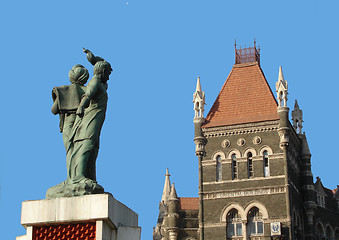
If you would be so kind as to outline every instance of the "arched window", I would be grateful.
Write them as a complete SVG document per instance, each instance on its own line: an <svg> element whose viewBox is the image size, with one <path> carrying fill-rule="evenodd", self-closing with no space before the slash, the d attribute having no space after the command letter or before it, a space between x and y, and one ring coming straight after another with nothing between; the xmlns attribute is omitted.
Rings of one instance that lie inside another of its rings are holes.
<svg viewBox="0 0 339 240"><path fill-rule="evenodd" d="M334 235L332 230L330 226L327 226L326 229L326 239L330 240L334 240Z"/></svg>
<svg viewBox="0 0 339 240"><path fill-rule="evenodd" d="M249 236L256 235L263 235L264 231L263 226L263 219L262 214L257 207L252 207L248 213L248 222L247 231Z"/></svg>
<svg viewBox="0 0 339 240"><path fill-rule="evenodd" d="M263 164L264 170L263 168L264 173L264 177L268 177L270 176L269 163L268 152L265 150L263 153Z"/></svg>
<svg viewBox="0 0 339 240"><path fill-rule="evenodd" d="M317 239L324 239L324 234L325 236L323 226L318 222L317 226L316 227L316 235Z"/></svg>
<svg viewBox="0 0 339 240"><path fill-rule="evenodd" d="M336 229L335 234L335 240L339 240L339 229Z"/></svg>
<svg viewBox="0 0 339 240"><path fill-rule="evenodd" d="M302 225L301 222L299 215L294 212L292 221L293 223L293 229L294 239L303 239Z"/></svg>
<svg viewBox="0 0 339 240"><path fill-rule="evenodd" d="M247 157L247 164L248 174L248 178L252 178L253 176L253 168L252 153L250 152L248 152Z"/></svg>
<svg viewBox="0 0 339 240"><path fill-rule="evenodd" d="M200 117L201 115L200 109L199 102L196 102L195 109L196 113L196 117Z"/></svg>
<svg viewBox="0 0 339 240"><path fill-rule="evenodd" d="M231 159L232 157L232 179L237 179L238 175L238 171L236 158L236 154L232 154Z"/></svg>
<svg viewBox="0 0 339 240"><path fill-rule="evenodd" d="M236 209L233 209L229 211L226 217L227 225L227 237L230 238L237 236L242 236L242 224L241 217Z"/></svg>
<svg viewBox="0 0 339 240"><path fill-rule="evenodd" d="M216 181L221 181L222 179L222 164L221 157L219 154L216 158Z"/></svg>

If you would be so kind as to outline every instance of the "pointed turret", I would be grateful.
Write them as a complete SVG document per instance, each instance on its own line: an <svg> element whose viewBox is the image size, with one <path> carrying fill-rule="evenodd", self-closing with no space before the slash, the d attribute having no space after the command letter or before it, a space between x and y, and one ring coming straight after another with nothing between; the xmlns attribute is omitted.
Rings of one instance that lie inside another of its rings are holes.
<svg viewBox="0 0 339 240"><path fill-rule="evenodd" d="M166 217L167 228L169 239L170 240L177 240L178 234L178 222L179 218L178 209L178 205L179 199L178 199L174 183L173 183L171 187L171 192L168 201L168 214Z"/></svg>
<svg viewBox="0 0 339 240"><path fill-rule="evenodd" d="M305 134L302 135L304 135L302 139L302 148L301 150L302 156L311 156L310 150L309 147Z"/></svg>
<svg viewBox="0 0 339 240"><path fill-rule="evenodd" d="M167 203L170 193L171 189L170 179L170 175L168 169L168 168L166 169L165 180L164 187L162 196L161 201L161 202L166 203Z"/></svg>
<svg viewBox="0 0 339 240"><path fill-rule="evenodd" d="M302 178L302 190L304 198L303 199L303 204L307 218L307 221L305 221L305 233L306 239L314 239L314 217L317 206L315 201L316 197L314 189L312 169L311 168L311 155L309 147L305 133L298 135L301 141L301 152L302 172L301 170ZM292 114L293 117L293 111ZM295 108L296 110L296 105Z"/></svg>
<svg viewBox="0 0 339 240"><path fill-rule="evenodd" d="M283 75L282 68L280 65L279 69L279 73L278 80L276 83L276 89L278 101L278 106L281 107L287 107L287 103L288 87L287 81L285 81Z"/></svg>
<svg viewBox="0 0 339 240"><path fill-rule="evenodd" d="M205 121L204 115L205 95L201 88L200 77L198 77L197 81L196 90L193 95L193 99L195 115L194 118L195 132L195 136L194 140L196 145L196 155L204 155L205 152L204 149L205 144L206 140L204 136L203 137L202 128L201 130L202 125Z"/></svg>
<svg viewBox="0 0 339 240"><path fill-rule="evenodd" d="M289 121L288 117L289 113L289 109L287 106L288 85L286 80L284 80L283 71L282 73L282 68L280 65L279 70L278 80L276 83L276 89L278 102L278 106L277 110L280 120L278 132L280 137L280 147L283 148L283 147L288 145L289 143Z"/></svg>
<svg viewBox="0 0 339 240"><path fill-rule="evenodd" d="M169 197L169 200L178 200L178 199L174 183L172 183L171 190Z"/></svg>
<svg viewBox="0 0 339 240"><path fill-rule="evenodd" d="M205 98L205 94L202 90L201 88L200 77L198 77L197 80L196 90L193 95L193 99L195 115L194 119L200 118L204 118L204 112Z"/></svg>
<svg viewBox="0 0 339 240"><path fill-rule="evenodd" d="M293 127L298 134L300 134L302 133L302 129L303 115L302 111L299 107L297 100L295 100L294 110L292 111L292 115Z"/></svg>

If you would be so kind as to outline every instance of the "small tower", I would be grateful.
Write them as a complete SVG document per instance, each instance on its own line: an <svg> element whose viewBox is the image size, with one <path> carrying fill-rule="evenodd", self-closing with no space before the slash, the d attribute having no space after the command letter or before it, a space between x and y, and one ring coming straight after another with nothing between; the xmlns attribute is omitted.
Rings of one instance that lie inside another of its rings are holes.
<svg viewBox="0 0 339 240"><path fill-rule="evenodd" d="M166 217L167 223L167 229L169 240L177 240L178 234L178 221L179 217L178 210L178 205L179 199L178 199L174 184L174 182L171 187L171 192L168 201L168 213Z"/></svg>
<svg viewBox="0 0 339 240"><path fill-rule="evenodd" d="M281 107L287 107L287 103L288 87L287 81L285 81L283 75L282 68L280 65L279 70L279 75L278 80L276 83L276 89L278 102L278 106Z"/></svg>
<svg viewBox="0 0 339 240"><path fill-rule="evenodd" d="M205 139L203 135L201 127L202 125L205 121L204 115L205 95L201 88L200 77L198 77L197 80L196 90L193 95L194 110L195 114L194 118L195 132L195 136L194 140L196 145L196 155L200 154L204 154L204 151Z"/></svg>
<svg viewBox="0 0 339 240"><path fill-rule="evenodd" d="M170 197L171 188L170 181L170 175L167 167L167 169L166 170L164 188L163 187L163 192L161 200L159 204L159 213L158 217L157 224L153 231L153 240L159 240L164 239L165 233L165 229L164 225L165 219L168 213L167 210L168 201Z"/></svg>
<svg viewBox="0 0 339 240"><path fill-rule="evenodd" d="M303 114L301 109L299 109L298 103L296 99L295 101L294 110L292 111L292 115L293 127L297 133L297 134L301 134L302 132Z"/></svg>
<svg viewBox="0 0 339 240"><path fill-rule="evenodd" d="M302 188L304 199L303 205L305 210L306 217L305 226L305 233L306 239L315 239L314 230L314 217L317 206L315 202L316 197L315 194L313 182L313 176L311 168L311 155L305 133L298 135L301 141L301 150L302 170L303 168L302 175ZM293 117L293 111L292 114Z"/></svg>
<svg viewBox="0 0 339 240"><path fill-rule="evenodd" d="M197 81L196 90L193 95L193 99L195 115L193 120L195 128L195 134L194 141L196 146L195 153L198 157L199 175L199 230L200 240L204 240L203 225L203 200L202 195L203 191L202 176L202 162L205 155L205 146L207 141L203 134L202 129L202 125L206 122L203 114L205 102L205 95L201 88L200 77L198 77Z"/></svg>
<svg viewBox="0 0 339 240"><path fill-rule="evenodd" d="M280 119L280 123L278 131L280 138L280 147L283 148L283 147L288 145L289 141L289 135L288 137L289 127L289 121L288 117L289 113L289 107L288 109L287 104L288 86L287 81L284 80L283 74L281 66L279 68L279 73L278 80L276 83L276 89L278 102L278 106L277 111Z"/></svg>
<svg viewBox="0 0 339 240"><path fill-rule="evenodd" d="M197 80L196 90L193 95L193 98L195 115L194 119L200 118L204 118L204 112L205 98L205 94L201 89L200 77L198 77Z"/></svg>

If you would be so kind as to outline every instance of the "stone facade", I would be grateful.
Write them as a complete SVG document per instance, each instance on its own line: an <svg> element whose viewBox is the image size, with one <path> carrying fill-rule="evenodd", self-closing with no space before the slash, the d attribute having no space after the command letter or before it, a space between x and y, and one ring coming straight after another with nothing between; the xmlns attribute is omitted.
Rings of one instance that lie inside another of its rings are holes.
<svg viewBox="0 0 339 240"><path fill-rule="evenodd" d="M194 119L196 151L195 152L199 159L199 197L194 200L197 204L191 209L180 208L177 201L177 208L170 207L173 203L167 200L160 203L160 212L158 222L153 235L153 240L177 240L196 239L205 240L228 239L236 240L293 239L339 239L339 188L332 190L324 188L319 177L314 184L311 166L311 156L306 136L302 131L302 112L296 101L292 115L292 124L289 120L289 110L287 106L288 84L284 79L281 66L276 84L277 100L269 87L260 65L260 52L254 45L254 48L236 50L237 61L206 118L203 114L204 109L198 107L204 105L205 94L201 89L200 79L198 79L197 88L193 98L195 115ZM255 53L253 58L242 58L241 54ZM177 216L171 222L169 216L173 216ZM168 189L169 194L173 191Z"/></svg>

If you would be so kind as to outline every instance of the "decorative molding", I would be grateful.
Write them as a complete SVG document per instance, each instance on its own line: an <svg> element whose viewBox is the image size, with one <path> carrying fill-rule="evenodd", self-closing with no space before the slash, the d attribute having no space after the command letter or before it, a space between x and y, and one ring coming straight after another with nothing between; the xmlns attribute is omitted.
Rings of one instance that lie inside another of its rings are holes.
<svg viewBox="0 0 339 240"><path fill-rule="evenodd" d="M252 148L250 149L246 149L244 152L244 157L240 157L239 155L241 154L238 150L234 149L227 153L227 158L225 159L222 158L222 163L230 163L232 153L236 153L237 157L237 161L247 161L246 155L248 151L251 151L253 155ZM215 160L213 156L220 151L217 151L212 154L212 159L207 159L202 161L202 165L204 166L207 165L212 165L213 162L215 165ZM276 153L272 155L269 155L269 160L282 159L283 157L283 153ZM262 155L255 155L252 160L255 161L263 160Z"/></svg>
<svg viewBox="0 0 339 240"><path fill-rule="evenodd" d="M207 128L202 128L204 135L206 138L217 137L228 136L244 134L256 133L273 131L277 131L277 130L279 126L279 120L274 120L276 121L269 121L257 123L251 123L238 125L228 126L219 127Z"/></svg>
<svg viewBox="0 0 339 240"><path fill-rule="evenodd" d="M269 160L271 157L272 154L273 156L273 152L272 150L269 146L265 145L261 147L259 151L259 155L262 156L263 156L264 151L267 151L269 156Z"/></svg>
<svg viewBox="0 0 339 240"><path fill-rule="evenodd" d="M203 199L206 200L214 199L227 198L239 197L250 196L266 195L275 194L281 194L286 192L286 187L284 186L277 186L273 187L267 187L256 189L246 189L234 191L213 192L207 192L203 194Z"/></svg>
<svg viewBox="0 0 339 240"><path fill-rule="evenodd" d="M277 176L261 177L257 177L241 179L227 180L223 180L216 182L203 182L203 185L212 185L217 184L232 183L236 182L253 181L261 180L276 179L285 178L285 176L283 175L279 175Z"/></svg>
<svg viewBox="0 0 339 240"><path fill-rule="evenodd" d="M206 223L205 221L204 227L207 228L224 227L226 227L226 222L209 223ZM266 224L267 224L274 222L278 222L287 223L290 221L286 218L282 218L278 219L274 218L275 219L263 219L263 223Z"/></svg>
<svg viewBox="0 0 339 240"><path fill-rule="evenodd" d="M205 223L204 226L206 228L222 227L226 227L226 222L219 222L217 223Z"/></svg>

